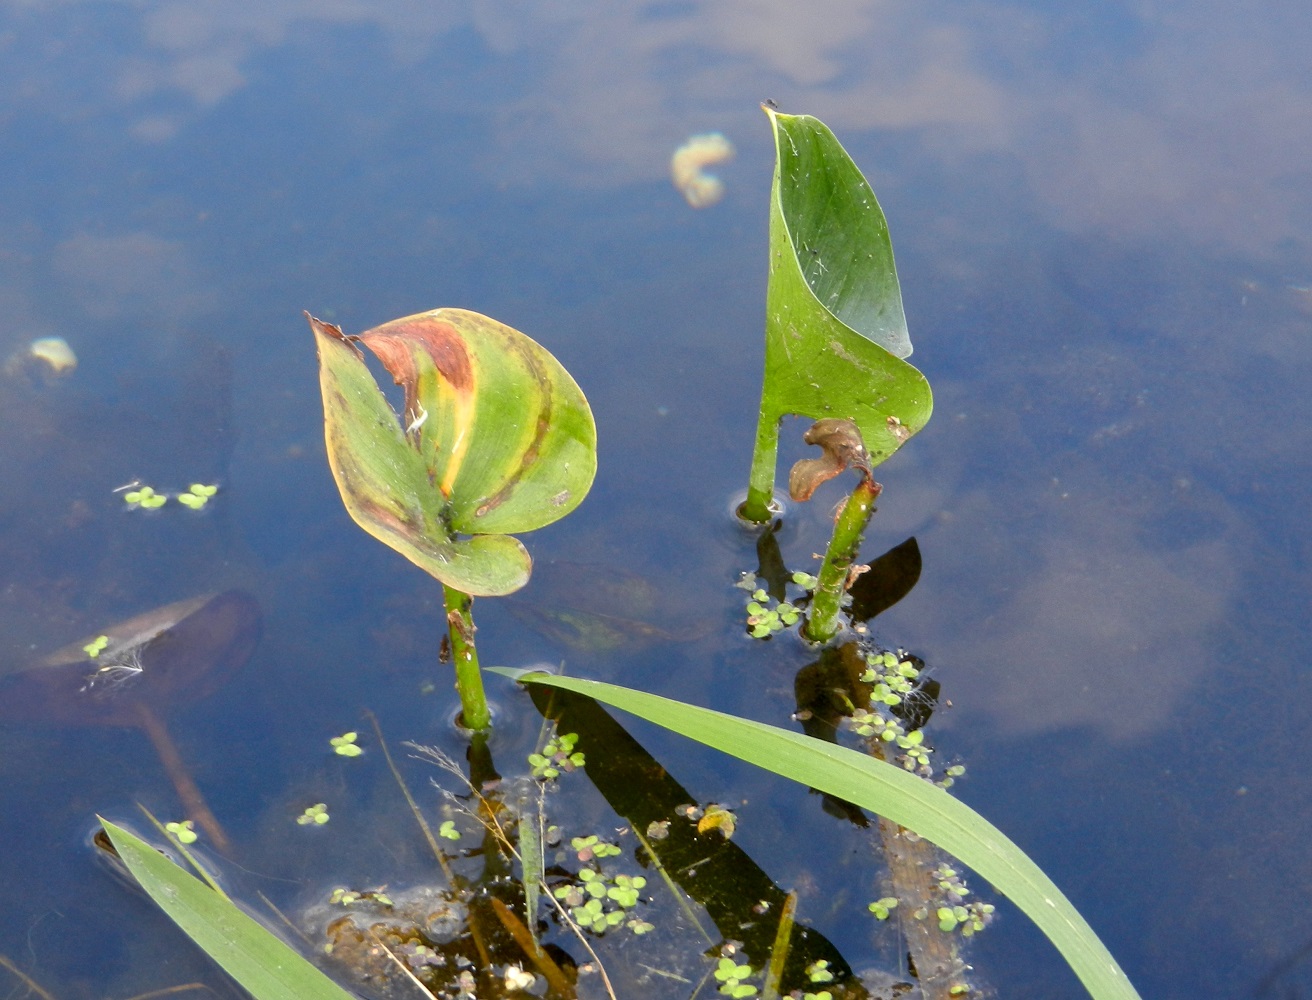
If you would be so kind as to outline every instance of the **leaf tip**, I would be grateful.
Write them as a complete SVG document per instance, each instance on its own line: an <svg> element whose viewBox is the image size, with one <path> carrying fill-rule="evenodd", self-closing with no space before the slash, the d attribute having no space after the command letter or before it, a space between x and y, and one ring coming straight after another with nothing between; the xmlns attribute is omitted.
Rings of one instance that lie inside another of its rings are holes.
<svg viewBox="0 0 1312 1000"><path fill-rule="evenodd" d="M303 314L306 318L313 332L317 335L342 342L352 348L356 354L363 355L354 342L358 338L345 334L339 326L321 320L310 314L307 310L303 310Z"/></svg>

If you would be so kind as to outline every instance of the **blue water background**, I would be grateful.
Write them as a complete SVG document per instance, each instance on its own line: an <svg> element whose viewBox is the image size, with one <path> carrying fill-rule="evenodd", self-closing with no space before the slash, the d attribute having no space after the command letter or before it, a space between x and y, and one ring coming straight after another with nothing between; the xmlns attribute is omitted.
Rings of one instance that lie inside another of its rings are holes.
<svg viewBox="0 0 1312 1000"><path fill-rule="evenodd" d="M934 719L939 750L970 765L959 794L1032 853L1095 927L1145 997L1308 995L1309 911L1309 491L1312 353L1312 84L1309 15L1301 4L842 3L820 13L792 4L261 3L3 3L0 17L0 361L40 336L64 336L81 362L59 381L20 370L0 380L0 670L8 670L116 619L211 588L242 586L264 607L264 642L238 682L170 719L198 779L246 852L255 888L285 895L341 877L384 881L422 852L372 832L406 823L376 753L356 772L325 750L369 706L393 738L451 743L446 680L432 663L440 619L435 583L355 528L342 509L323 454L316 363L302 308L354 331L441 304L476 309L525 331L553 351L589 395L599 425L600 473L578 513L526 539L536 559L584 562L641 575L705 638L588 657L560 647L493 600L478 605L485 662L568 661L572 671L786 724L796 666L784 651L736 645L737 571L755 568L753 544L726 516L745 483L761 364L767 199L773 155L762 99L829 123L871 181L889 218L916 355L937 397L931 424L878 472L886 490L864 551L872 556L914 534L925 558L919 586L877 623L879 638L923 655L954 705ZM127 995L208 974L149 908L98 869L84 843L97 810L128 818L139 800L168 815L178 807L144 736L128 729L57 729L5 721L0 755L1 951L62 997ZM700 797L741 803L740 841L858 966L877 951L861 912L869 859L812 798L644 728L643 739ZM1026 919L1012 911L971 952L982 982L1006 996L1078 996L1079 985ZM693 211L669 183L669 156L690 134L721 130L737 147L718 206ZM224 490L205 514L128 515L113 488L139 477L169 490L217 478ZM822 544L834 491L794 514L783 543L795 568ZM537 734L533 714L507 685L490 685L509 722L500 750L512 761ZM344 806L311 849L291 818L326 797ZM780 467L803 455L800 421L787 423ZM794 817L815 823L799 846Z"/></svg>

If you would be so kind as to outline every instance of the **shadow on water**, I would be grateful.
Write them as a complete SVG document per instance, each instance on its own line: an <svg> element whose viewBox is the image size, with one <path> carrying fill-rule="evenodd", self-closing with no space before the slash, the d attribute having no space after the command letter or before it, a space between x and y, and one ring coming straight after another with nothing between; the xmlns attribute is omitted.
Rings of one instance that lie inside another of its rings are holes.
<svg viewBox="0 0 1312 1000"><path fill-rule="evenodd" d="M1300 1000L1308 995L1309 983L1312 978L1312 940L1308 940L1302 947L1274 964L1259 981L1253 992L1254 1000Z"/></svg>

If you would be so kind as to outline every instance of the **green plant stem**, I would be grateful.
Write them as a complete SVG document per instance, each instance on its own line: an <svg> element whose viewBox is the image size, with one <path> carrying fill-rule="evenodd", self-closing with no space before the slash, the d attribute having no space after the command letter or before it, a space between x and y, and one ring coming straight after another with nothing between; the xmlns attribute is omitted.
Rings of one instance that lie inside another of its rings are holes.
<svg viewBox="0 0 1312 1000"><path fill-rule="evenodd" d="M491 721L486 699L474 640L475 628L472 617L472 597L450 586L443 585L450 639L450 650L456 676L456 687L461 703L461 725L475 732L488 730Z"/></svg>
<svg viewBox="0 0 1312 1000"><path fill-rule="evenodd" d="M779 421L777 417L771 418L762 407L760 411L747 497L738 511L739 516L748 521L758 524L768 524L774 515L772 505L779 432Z"/></svg>
<svg viewBox="0 0 1312 1000"><path fill-rule="evenodd" d="M840 629L839 615L849 569L858 552L864 530L874 510L874 503L883 488L868 475L864 475L836 520L834 530L818 576L818 581L803 633L811 641L824 643L833 638Z"/></svg>

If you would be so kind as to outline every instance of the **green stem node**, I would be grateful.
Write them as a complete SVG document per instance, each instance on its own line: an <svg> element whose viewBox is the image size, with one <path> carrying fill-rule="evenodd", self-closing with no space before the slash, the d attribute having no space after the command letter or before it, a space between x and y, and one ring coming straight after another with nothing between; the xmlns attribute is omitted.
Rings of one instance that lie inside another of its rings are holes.
<svg viewBox="0 0 1312 1000"><path fill-rule="evenodd" d="M467 729L476 732L489 730L491 721L484 690L474 638L476 630L472 618L472 597L454 588L443 585L450 640L450 649L456 676L456 687L461 703L461 724Z"/></svg>

